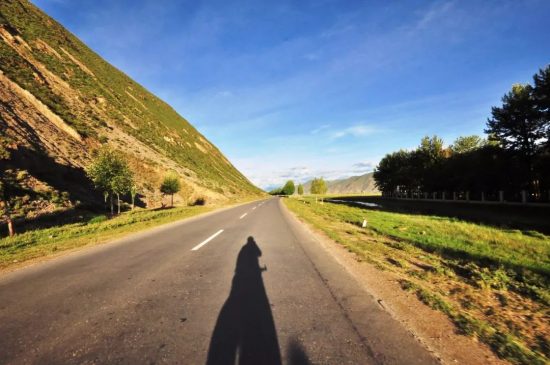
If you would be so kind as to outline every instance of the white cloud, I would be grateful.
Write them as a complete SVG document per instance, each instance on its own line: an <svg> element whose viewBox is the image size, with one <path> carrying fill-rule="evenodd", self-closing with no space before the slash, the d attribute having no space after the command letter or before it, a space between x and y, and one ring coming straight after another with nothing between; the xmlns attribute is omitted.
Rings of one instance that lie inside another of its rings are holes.
<svg viewBox="0 0 550 365"><path fill-rule="evenodd" d="M417 23L415 27L418 30L427 28L433 23L439 20L448 18L449 13L452 9L454 5L454 1L447 1L449 2L437 3L433 4L430 8L425 11L422 16Z"/></svg>
<svg viewBox="0 0 550 365"><path fill-rule="evenodd" d="M311 134L317 134L322 131L330 127L330 125L326 124L324 125L319 126L321 127L316 128L311 131Z"/></svg>
<svg viewBox="0 0 550 365"><path fill-rule="evenodd" d="M316 166L323 166L316 161L309 161L307 165L293 166L267 166L257 159L251 158L246 160L237 160L237 165L253 183L262 188L268 190L282 186L288 180L293 180L296 184L300 183L304 183L316 177L322 177L326 180L335 180L363 174L371 171L377 163L369 161L364 161L352 164L335 163L331 161L326 163L323 167L319 168Z"/></svg>
<svg viewBox="0 0 550 365"><path fill-rule="evenodd" d="M363 162L359 162L352 165L353 171L353 172L358 173L364 173L372 171L376 166L377 164L371 161L365 161Z"/></svg>
<svg viewBox="0 0 550 365"><path fill-rule="evenodd" d="M331 138L335 139L342 138L348 136L358 137L370 135L379 131L378 129L372 126L363 124L359 124L352 126L336 131L331 134Z"/></svg>

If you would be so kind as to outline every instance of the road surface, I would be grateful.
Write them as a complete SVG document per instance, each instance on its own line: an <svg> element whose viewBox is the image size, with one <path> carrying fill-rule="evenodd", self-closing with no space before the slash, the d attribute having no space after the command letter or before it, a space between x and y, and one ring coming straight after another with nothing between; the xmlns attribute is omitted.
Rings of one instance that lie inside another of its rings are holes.
<svg viewBox="0 0 550 365"><path fill-rule="evenodd" d="M243 205L169 225L116 242L86 249L0 276L0 363L5 364L272 364L437 364L436 360L353 279L288 213L278 198Z"/></svg>

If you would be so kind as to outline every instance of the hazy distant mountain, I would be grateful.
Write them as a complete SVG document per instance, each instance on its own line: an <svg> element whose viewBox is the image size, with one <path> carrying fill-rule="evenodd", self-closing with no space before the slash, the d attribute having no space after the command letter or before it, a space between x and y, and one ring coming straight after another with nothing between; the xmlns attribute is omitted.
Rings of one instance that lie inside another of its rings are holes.
<svg viewBox="0 0 550 365"><path fill-rule="evenodd" d="M329 180L327 181L328 193L333 194L367 193L377 193L379 192L375 185L372 172L363 175L357 176L353 176L345 179ZM309 194L310 191L311 181L309 181L304 184L304 191Z"/></svg>

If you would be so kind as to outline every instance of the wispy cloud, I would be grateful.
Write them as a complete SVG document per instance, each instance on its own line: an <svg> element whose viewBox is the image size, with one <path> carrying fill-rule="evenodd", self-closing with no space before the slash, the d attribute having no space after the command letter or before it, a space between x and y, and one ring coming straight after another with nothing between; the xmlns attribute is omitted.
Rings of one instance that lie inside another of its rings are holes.
<svg viewBox="0 0 550 365"><path fill-rule="evenodd" d="M379 131L379 129L373 126L364 124L357 124L331 133L331 138L336 139L342 138L348 136L357 137L366 136L370 135Z"/></svg>
<svg viewBox="0 0 550 365"><path fill-rule="evenodd" d="M324 124L326 125L322 125L317 128L313 129L311 132L311 134L317 134L322 131L328 128L330 128L330 125L328 124Z"/></svg>
<svg viewBox="0 0 550 365"><path fill-rule="evenodd" d="M259 187L269 190L275 187L280 187L288 180L293 180L296 184L300 183L304 183L316 177L322 177L326 180L335 180L364 174L372 171L377 163L368 161L363 161L351 164L340 161L327 161L324 167L320 167L318 162L314 160L309 161L306 165L284 167L284 163L280 166L273 166L270 168L263 168L261 162L257 159L251 158L244 161L237 161L243 168L248 177Z"/></svg>
<svg viewBox="0 0 550 365"><path fill-rule="evenodd" d="M311 171L308 167L302 166L298 167L292 167L281 173L280 177L282 178L296 180L300 180L311 175Z"/></svg>
<svg viewBox="0 0 550 365"><path fill-rule="evenodd" d="M363 162L359 162L352 165L354 172L361 172L359 173L369 172L373 170L376 165L377 164L371 161L365 161Z"/></svg>
<svg viewBox="0 0 550 365"><path fill-rule="evenodd" d="M421 16L417 23L416 22L415 28L420 30L428 28L431 24L438 21L438 20L448 18L449 14L453 9L455 1L448 1L444 2L437 2L433 4L426 10L422 11Z"/></svg>

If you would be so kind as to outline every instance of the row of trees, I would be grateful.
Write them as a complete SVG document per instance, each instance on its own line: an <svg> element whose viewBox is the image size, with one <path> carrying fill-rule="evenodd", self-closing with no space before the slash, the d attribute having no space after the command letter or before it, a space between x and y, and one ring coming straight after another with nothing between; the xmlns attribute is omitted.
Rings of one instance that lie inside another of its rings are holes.
<svg viewBox="0 0 550 365"><path fill-rule="evenodd" d="M103 192L105 203L110 200L110 208L111 214L114 214L113 200L116 196L118 215L121 211L121 196L126 195L130 195L132 209L134 209L135 201L138 191L133 174L126 159L119 153L114 150L107 148L100 149L96 156L87 170L87 174L94 184L95 187ZM171 206L173 206L173 197L181 188L181 183L178 175L174 172L169 172L165 176L160 186L160 193L171 196Z"/></svg>
<svg viewBox="0 0 550 365"><path fill-rule="evenodd" d="M11 198L13 194L13 183L11 180L11 175L2 169L0 172L0 206L3 216L7 223L9 234L12 237L15 233L11 211ZM3 161L8 160L10 156L9 150L5 146L7 145L7 141L4 137L0 136L0 162Z"/></svg>
<svg viewBox="0 0 550 365"><path fill-rule="evenodd" d="M274 195L285 195L289 196L294 194L296 192L296 188L295 184L293 180L288 180L283 187L274 189L270 191L269 190L269 194ZM297 188L297 193L301 195L303 194L303 188L302 184L299 184Z"/></svg>
<svg viewBox="0 0 550 365"><path fill-rule="evenodd" d="M300 184L296 187L293 180L288 180L282 188L275 189L269 192L269 194L274 195L285 195L289 196L294 194L295 192L299 195L304 195L304 188L302 184ZM311 183L310 193L316 195L321 195L326 194L327 190L327 185L323 178L314 178Z"/></svg>
<svg viewBox="0 0 550 365"><path fill-rule="evenodd" d="M88 176L92 181L97 189L99 189L103 192L105 203L110 202L110 207L111 215L114 215L114 199L116 196L117 206L117 211L120 215L121 209L121 198L128 195L131 199L132 210L135 205L135 200L138 193L137 185L135 182L134 175L123 155L113 150L104 148L99 151L86 171ZM15 235L12 206L18 192L18 187L11 170L2 169L0 172L0 210L2 218L7 222L9 234L11 236ZM171 204L173 207L173 197L181 188L181 183L178 175L174 172L169 172L165 176L159 188L162 194L171 196ZM9 160L10 154L9 149L5 147L7 142L0 136L0 162Z"/></svg>
<svg viewBox="0 0 550 365"><path fill-rule="evenodd" d="M380 190L385 193L450 192L467 191L474 195L491 194L495 195L499 191L513 192L518 195L521 190L528 191L532 200L540 200L548 196L550 186L550 66L535 74L533 85L515 85L502 99L502 106L492 108L492 117L488 119L486 127L487 140L476 136L460 137L446 148L442 139L436 136L423 138L418 148L411 151L402 150L388 154L381 160L374 173L374 178Z"/></svg>

